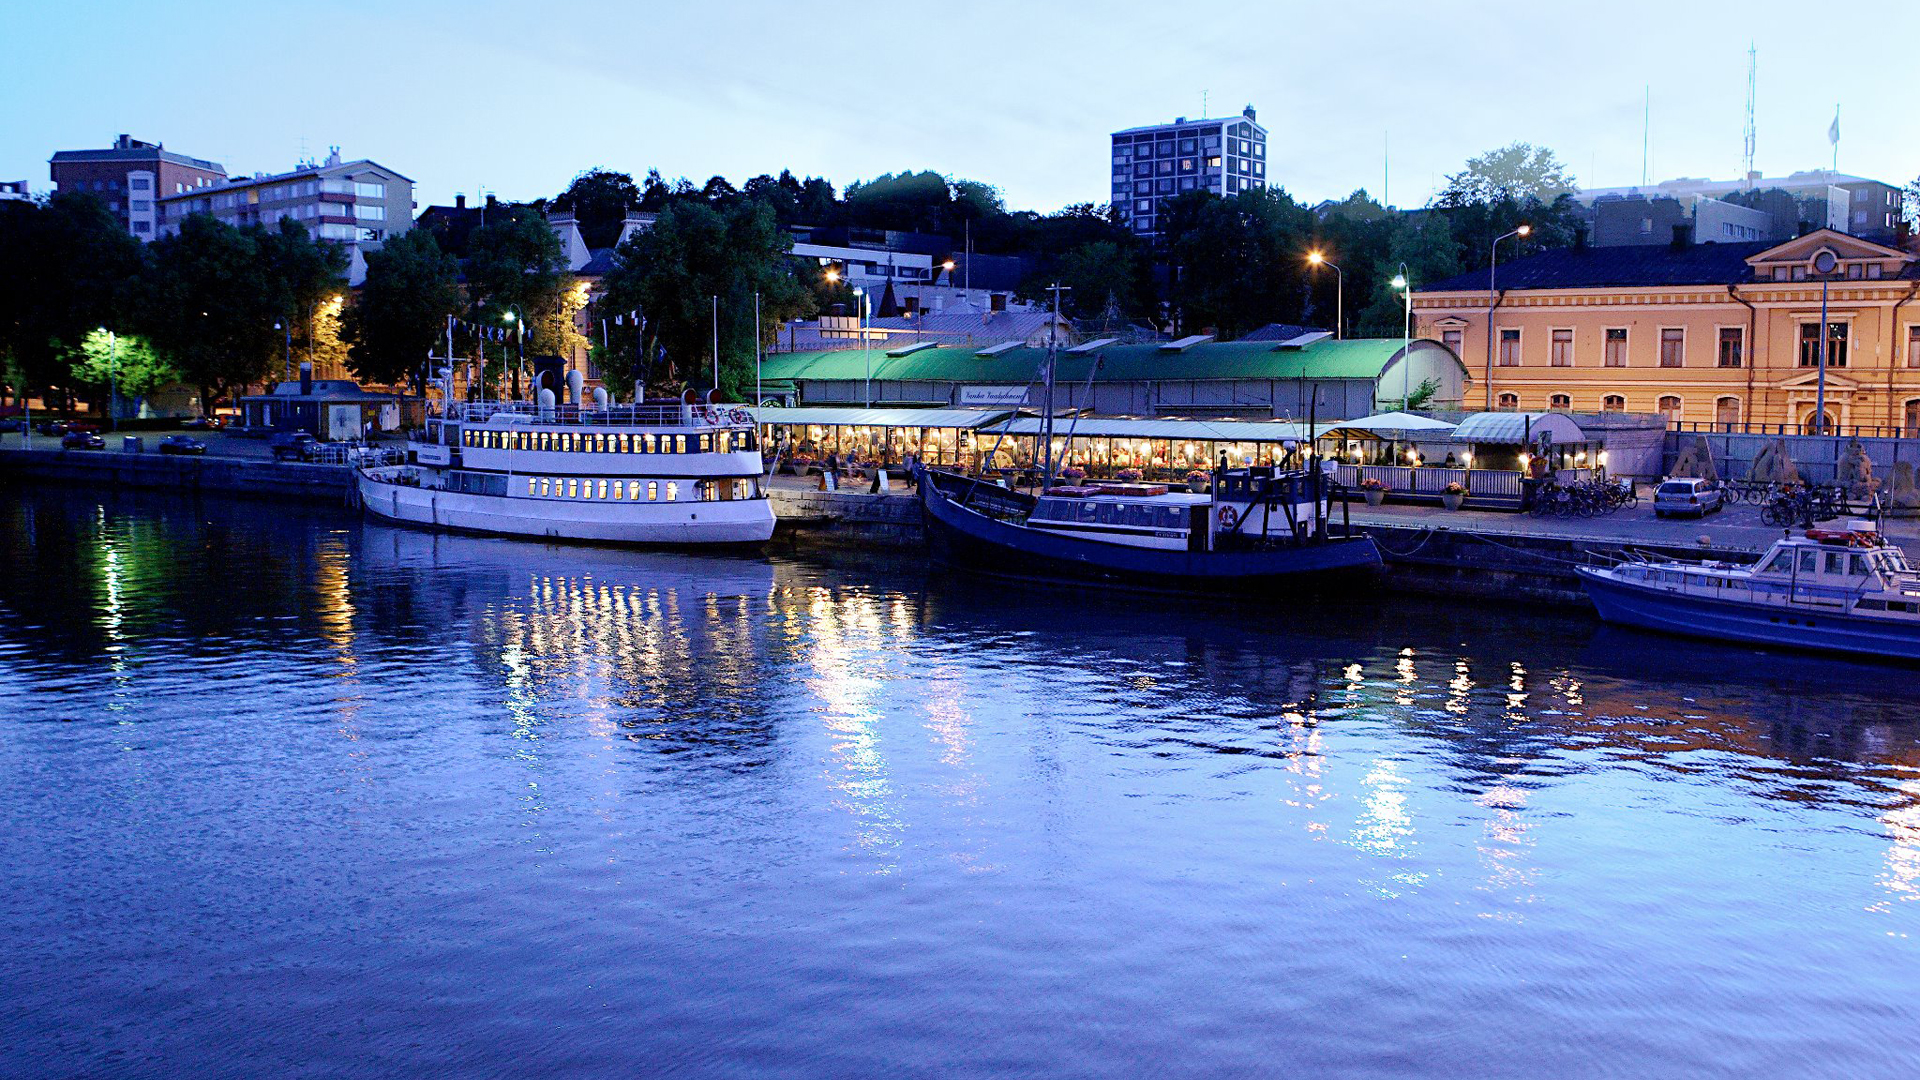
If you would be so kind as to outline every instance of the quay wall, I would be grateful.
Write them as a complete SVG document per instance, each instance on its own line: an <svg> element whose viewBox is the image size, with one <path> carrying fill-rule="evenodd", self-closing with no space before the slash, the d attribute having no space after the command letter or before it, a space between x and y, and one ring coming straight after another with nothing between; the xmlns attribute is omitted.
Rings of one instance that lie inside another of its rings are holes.
<svg viewBox="0 0 1920 1080"><path fill-rule="evenodd" d="M1386 563L1385 588L1425 595L1587 607L1590 602L1574 568L1579 565L1603 565L1628 549L1654 557L1693 559L1713 557L1733 562L1752 562L1762 554L1761 550L1722 546L1712 548L1623 542L1619 539L1564 537L1425 527L1367 525L1366 531L1373 536Z"/></svg>
<svg viewBox="0 0 1920 1080"><path fill-rule="evenodd" d="M0 449L0 478L145 489L282 497L335 501L344 500L352 486L352 472L349 466L277 462L266 459L104 451L73 451L26 449Z"/></svg>
<svg viewBox="0 0 1920 1080"><path fill-rule="evenodd" d="M920 547L924 541L922 514L917 497L909 495L881 495L774 488L769 492L777 518L778 535L791 539L837 546L871 546L895 548Z"/></svg>

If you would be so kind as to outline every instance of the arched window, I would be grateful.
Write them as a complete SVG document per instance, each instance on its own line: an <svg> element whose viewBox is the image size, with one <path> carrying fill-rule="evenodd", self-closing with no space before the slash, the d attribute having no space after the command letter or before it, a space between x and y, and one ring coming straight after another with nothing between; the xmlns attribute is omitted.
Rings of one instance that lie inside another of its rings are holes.
<svg viewBox="0 0 1920 1080"><path fill-rule="evenodd" d="M1603 410L1608 411L1624 411L1626 407L1626 401L1623 395L1611 394L1604 397L1602 402Z"/></svg>
<svg viewBox="0 0 1920 1080"><path fill-rule="evenodd" d="M1814 408L1808 407L1803 416L1801 424L1803 433L1812 435L1833 434L1837 429L1837 424L1832 410L1827 410L1824 414L1824 429L1817 419Z"/></svg>
<svg viewBox="0 0 1920 1080"><path fill-rule="evenodd" d="M1551 410L1571 411L1571 402L1570 395L1563 393L1558 393L1550 395L1549 406Z"/></svg>
<svg viewBox="0 0 1920 1080"><path fill-rule="evenodd" d="M1505 411L1518 410L1519 402L1517 394L1509 392L1498 395L1497 402L1497 409Z"/></svg>
<svg viewBox="0 0 1920 1080"><path fill-rule="evenodd" d="M1715 421L1722 431L1732 432L1740 423L1742 408L1740 398L1729 396L1717 398L1715 409Z"/></svg>
<svg viewBox="0 0 1920 1080"><path fill-rule="evenodd" d="M1664 415L1670 423L1679 421L1682 405L1681 398L1674 395L1663 395L1658 398L1657 410Z"/></svg>

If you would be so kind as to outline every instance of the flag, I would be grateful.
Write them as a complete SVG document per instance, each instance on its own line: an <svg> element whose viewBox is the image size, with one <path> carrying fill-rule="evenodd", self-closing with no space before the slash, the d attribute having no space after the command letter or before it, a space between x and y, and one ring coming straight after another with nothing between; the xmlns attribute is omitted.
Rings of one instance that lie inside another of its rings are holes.
<svg viewBox="0 0 1920 1080"><path fill-rule="evenodd" d="M1830 145L1836 146L1840 138L1839 111L1837 105L1835 116L1829 128L1828 135Z"/></svg>

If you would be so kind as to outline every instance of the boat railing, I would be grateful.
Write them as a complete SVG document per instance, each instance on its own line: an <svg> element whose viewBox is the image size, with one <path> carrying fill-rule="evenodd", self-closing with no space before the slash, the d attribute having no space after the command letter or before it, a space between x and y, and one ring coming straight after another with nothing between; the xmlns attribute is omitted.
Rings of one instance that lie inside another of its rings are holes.
<svg viewBox="0 0 1920 1080"><path fill-rule="evenodd" d="M521 418L531 424L581 426L637 426L652 427L675 426L752 427L753 418L743 407L723 405L689 405L676 402L656 402L633 404L611 404L603 406L559 404L544 406L531 402L486 400L482 401L454 401L446 404L442 420L478 424L503 416Z"/></svg>

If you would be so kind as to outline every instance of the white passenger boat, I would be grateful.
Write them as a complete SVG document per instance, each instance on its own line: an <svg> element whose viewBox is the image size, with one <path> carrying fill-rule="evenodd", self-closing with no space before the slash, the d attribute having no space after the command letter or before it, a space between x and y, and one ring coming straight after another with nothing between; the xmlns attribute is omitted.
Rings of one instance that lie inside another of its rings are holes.
<svg viewBox="0 0 1920 1080"><path fill-rule="evenodd" d="M746 409L671 401L624 405L596 402L575 406L506 401L454 402L428 420L421 439L408 445L408 464L361 468L355 481L359 499L370 515L401 523L498 535L627 544L672 545L751 544L769 540L776 520L765 492L755 423Z"/></svg>
<svg viewBox="0 0 1920 1080"><path fill-rule="evenodd" d="M1907 659L1920 659L1920 573L1911 568L1902 549L1883 540L1867 523L1859 522L1844 530L1811 530L1779 540L1757 563L1746 565L1715 561L1633 560L1608 568L1576 568L1602 618L1610 622L1704 638Z"/></svg>

